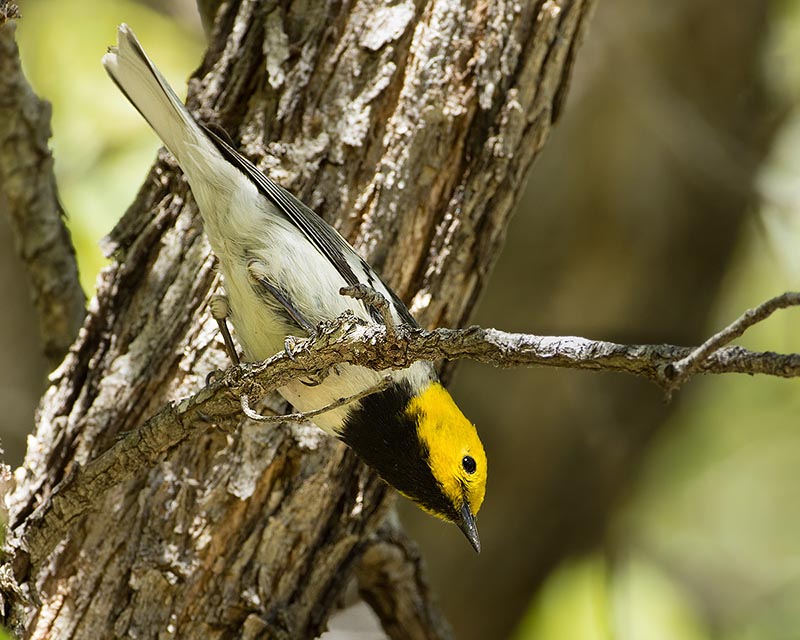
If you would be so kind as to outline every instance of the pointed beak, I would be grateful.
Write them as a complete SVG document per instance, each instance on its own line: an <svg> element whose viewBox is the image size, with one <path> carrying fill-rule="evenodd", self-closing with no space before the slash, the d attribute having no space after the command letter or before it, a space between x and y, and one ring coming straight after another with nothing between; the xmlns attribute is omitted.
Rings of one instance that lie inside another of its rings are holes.
<svg viewBox="0 0 800 640"><path fill-rule="evenodd" d="M480 553L481 548L479 536L475 520L469 505L466 501L460 512L460 520L457 524L477 553Z"/></svg>

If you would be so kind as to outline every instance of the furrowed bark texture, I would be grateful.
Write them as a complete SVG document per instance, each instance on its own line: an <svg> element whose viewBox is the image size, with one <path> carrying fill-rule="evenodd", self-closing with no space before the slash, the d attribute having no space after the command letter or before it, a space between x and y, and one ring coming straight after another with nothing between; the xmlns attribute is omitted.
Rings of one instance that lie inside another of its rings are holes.
<svg viewBox="0 0 800 640"><path fill-rule="evenodd" d="M115 260L103 273L81 332L42 401L35 431L10 504L10 563L21 586L42 603L26 605L11 593L10 622L33 638L156 637L310 637L319 633L361 556L386 515L392 495L347 449L308 426L242 424L238 414L174 449L165 462L112 489L92 513L73 525L53 554L32 563L20 547L35 509L50 499L57 484L109 448L121 433L136 429L164 403L198 389L209 371L226 363L206 304L216 285L214 265L189 190L171 159L162 154L136 199L107 241ZM206 57L191 83L189 105L200 117L223 125L252 158L340 229L411 305L422 325L458 325L467 317L497 253L525 171L547 137L563 98L574 56L588 18L592 0L509 2L404 1L387 7L383 2L242 2L223 3ZM379 591L373 578L363 588L395 638L403 627L419 629L416 637L445 637L448 632L413 575L404 586L418 595ZM413 618L398 626L398 611Z"/></svg>
<svg viewBox="0 0 800 640"><path fill-rule="evenodd" d="M39 318L40 332L45 355L51 368L58 364L75 338L84 316L85 298L79 282L76 260L59 201L53 171L53 159L48 146L50 135L50 104L35 95L23 75L15 40L15 23L0 24L0 209L12 227L17 252L25 264L30 279L32 296Z"/></svg>

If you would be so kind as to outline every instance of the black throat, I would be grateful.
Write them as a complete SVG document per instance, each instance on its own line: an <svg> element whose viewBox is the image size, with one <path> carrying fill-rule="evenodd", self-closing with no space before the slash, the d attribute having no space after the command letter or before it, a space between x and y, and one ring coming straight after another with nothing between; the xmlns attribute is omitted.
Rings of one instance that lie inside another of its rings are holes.
<svg viewBox="0 0 800 640"><path fill-rule="evenodd" d="M444 494L441 486L434 476L429 465L429 450L417 433L418 418L406 411L412 396L410 385L404 381L393 384L385 390L362 399L359 408L351 412L346 421L340 438L367 464L371 467L388 483L426 508L444 516L453 521L458 521L458 514Z"/></svg>

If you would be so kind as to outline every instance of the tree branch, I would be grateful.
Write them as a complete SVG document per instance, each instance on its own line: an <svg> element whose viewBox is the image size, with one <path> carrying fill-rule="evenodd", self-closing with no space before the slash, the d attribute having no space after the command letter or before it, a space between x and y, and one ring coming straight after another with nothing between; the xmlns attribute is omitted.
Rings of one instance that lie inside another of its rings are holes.
<svg viewBox="0 0 800 640"><path fill-rule="evenodd" d="M32 287L32 297L38 313L44 352L52 369L59 363L76 336L85 314L85 297L80 285L74 251L59 202L53 168L53 159L47 144L50 134L50 104L35 95L24 76L15 39L16 22L11 20L4 24L0 22L0 151L0 208L5 209L16 240L16 248L28 271ZM0 15L18 18L7 3L0 3Z"/></svg>
<svg viewBox="0 0 800 640"><path fill-rule="evenodd" d="M665 384L668 394L675 390L701 369L703 365L712 354L738 337L744 334L747 329L764 320L778 310L794 306L800 306L800 293L794 292L787 292L769 300L754 308L746 311L735 321L719 332L712 336L688 355L677 362L668 366L664 373L668 380ZM772 375L783 375L778 372Z"/></svg>
<svg viewBox="0 0 800 640"><path fill-rule="evenodd" d="M95 506L108 489L159 463L179 444L213 426L231 428L240 415L242 396L261 397L304 375L323 375L336 364L351 363L377 370L405 368L416 361L466 358L498 367L544 366L629 373L653 381L670 391L699 373L738 373L771 375L781 377L800 377L800 354L779 354L771 352L755 352L739 347L692 348L667 345L626 345L577 337L553 337L509 333L475 326L464 329L438 329L431 331L405 326L396 327L391 338L383 325L368 323L346 313L334 321L320 325L316 337L296 342L263 363L248 363L229 369L224 376L188 398L165 406L139 429L120 436L116 443L81 469L76 467L26 522L17 544L35 565L44 560L77 519ZM788 292L747 313L713 338L720 345L769 315L773 310L800 303L800 295ZM685 360L692 365L683 369L677 383L672 371ZM16 569L27 569L28 557Z"/></svg>

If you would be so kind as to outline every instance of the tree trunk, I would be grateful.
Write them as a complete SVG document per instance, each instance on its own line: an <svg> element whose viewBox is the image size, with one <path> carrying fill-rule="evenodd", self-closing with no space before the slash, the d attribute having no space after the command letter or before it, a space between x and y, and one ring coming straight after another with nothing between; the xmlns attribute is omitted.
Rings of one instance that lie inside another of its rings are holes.
<svg viewBox="0 0 800 640"><path fill-rule="evenodd" d="M210 370L227 365L219 336L206 307L218 284L214 264L190 192L171 158L162 152L136 199L106 243L115 260L103 272L78 339L51 378L9 507L8 564L28 601L4 582L7 622L31 638L166 637L311 637L319 634L362 557L378 567L381 547L406 548L395 536L377 535L391 505L391 492L343 446L306 425L264 426L238 418L209 428L203 436L177 447L165 461L101 495L84 496L96 510L74 523L56 551L40 562L30 562L25 547L35 509L50 502L59 483L109 448L121 433L136 429L163 404L199 390ZM466 320L502 244L504 231L528 166L543 144L558 113L592 1L497 2L407 1L388 6L381 2L276 3L234 0L221 6L205 60L191 81L188 103L200 118L221 123L249 156L332 223L381 271L423 325L456 325ZM393 636L440 637L448 632L428 603L402 607L392 605L405 596L361 566L368 598ZM424 578L412 571L420 592L424 598Z"/></svg>

